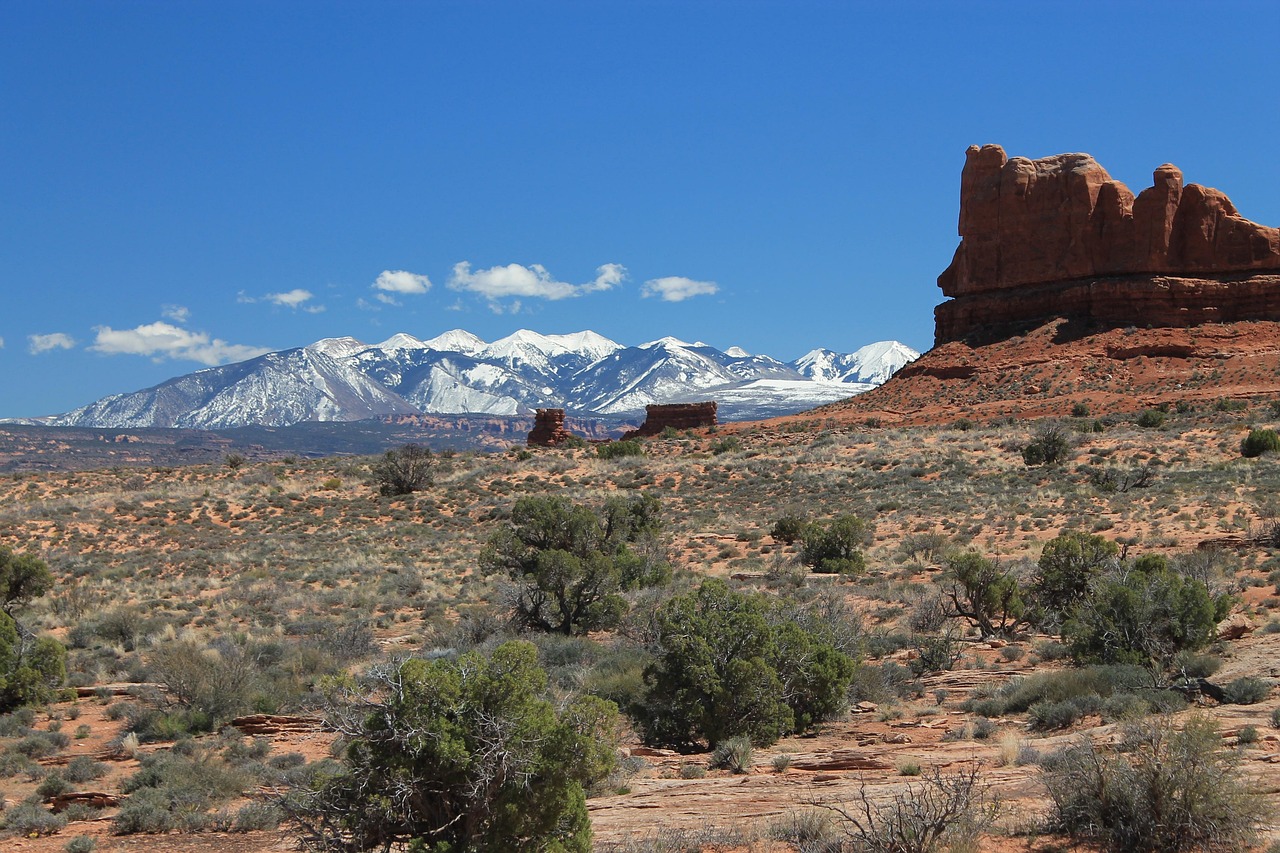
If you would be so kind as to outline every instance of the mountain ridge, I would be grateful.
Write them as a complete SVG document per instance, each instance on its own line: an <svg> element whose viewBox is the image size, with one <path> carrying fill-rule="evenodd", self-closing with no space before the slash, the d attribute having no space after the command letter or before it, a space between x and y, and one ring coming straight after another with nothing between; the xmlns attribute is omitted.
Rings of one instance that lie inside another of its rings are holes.
<svg viewBox="0 0 1280 853"><path fill-rule="evenodd" d="M734 347L721 351L702 342L688 343L669 336L629 347L591 331L549 335L522 329L490 343L460 328L424 341L403 331L373 345L348 336L321 339L310 344L178 376L147 389L108 396L63 414L6 422L60 426L127 428L162 427L217 429L245 426L285 426L305 422L352 421L389 416L423 414L529 415L535 408L561 408L580 416L627 416L640 414L648 404L723 396L722 417L729 420L776 416L839 400L874 387L920 354L896 341L881 341L847 354L821 349L789 363Z"/></svg>

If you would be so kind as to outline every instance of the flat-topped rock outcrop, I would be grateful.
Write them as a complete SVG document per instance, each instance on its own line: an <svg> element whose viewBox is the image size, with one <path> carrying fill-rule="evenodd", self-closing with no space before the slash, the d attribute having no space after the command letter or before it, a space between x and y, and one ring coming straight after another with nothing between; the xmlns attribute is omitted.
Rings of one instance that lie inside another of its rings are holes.
<svg viewBox="0 0 1280 853"><path fill-rule="evenodd" d="M646 406L646 419L638 429L625 433L623 438L658 435L668 428L680 430L704 428L718 425L717 416L718 404L714 401L707 402L672 404L654 404Z"/></svg>
<svg viewBox="0 0 1280 853"><path fill-rule="evenodd" d="M1184 184L1181 170L1168 163L1155 169L1153 185L1136 196L1086 153L1063 154L1036 160L1008 157L998 145L970 146L962 174L959 222L960 244L950 265L937 280L945 295L952 298L935 309L937 343L961 339L976 331L996 336L1009 327L1060 316L1108 326L1129 325L1185 327L1210 322L1280 319L1280 229L1260 225L1241 216L1225 193L1196 184Z"/></svg>

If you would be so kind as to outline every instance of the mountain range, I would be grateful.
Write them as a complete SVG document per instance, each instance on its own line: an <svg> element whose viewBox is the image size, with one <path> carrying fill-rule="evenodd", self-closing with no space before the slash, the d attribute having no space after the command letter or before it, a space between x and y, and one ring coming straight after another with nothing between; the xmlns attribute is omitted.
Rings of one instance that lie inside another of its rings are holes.
<svg viewBox="0 0 1280 853"><path fill-rule="evenodd" d="M453 330L426 341L401 333L373 346L350 337L334 338L180 376L144 390L109 396L74 411L21 422L60 426L119 428L171 427L217 430L245 426L283 426L310 421L353 421L399 415L465 413L504 416L527 415L536 407L563 408L576 417L641 417L647 404L716 399L722 420L740 420L794 413L874 388L920 354L896 341L877 342L846 355L818 348L789 364L735 347L722 351L701 342L687 343L670 337L627 347L591 331L549 336L523 329L489 344L465 330Z"/></svg>

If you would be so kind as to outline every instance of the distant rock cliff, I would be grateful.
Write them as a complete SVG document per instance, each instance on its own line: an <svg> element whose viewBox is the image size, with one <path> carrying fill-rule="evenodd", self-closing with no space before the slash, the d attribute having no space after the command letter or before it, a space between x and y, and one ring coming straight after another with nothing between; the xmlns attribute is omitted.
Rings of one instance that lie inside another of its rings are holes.
<svg viewBox="0 0 1280 853"><path fill-rule="evenodd" d="M952 298L935 309L937 345L976 334L989 340L1052 317L1065 317L1101 326L1153 326L1186 327L1208 322L1280 319L1280 230L1245 220L1222 192L1195 184L1184 185L1181 171L1168 163L1154 170L1154 185L1136 196L1087 154L1063 154L1037 160L1008 156L998 145L970 146L962 175L959 223L960 244L950 265L937 280L945 295Z"/></svg>

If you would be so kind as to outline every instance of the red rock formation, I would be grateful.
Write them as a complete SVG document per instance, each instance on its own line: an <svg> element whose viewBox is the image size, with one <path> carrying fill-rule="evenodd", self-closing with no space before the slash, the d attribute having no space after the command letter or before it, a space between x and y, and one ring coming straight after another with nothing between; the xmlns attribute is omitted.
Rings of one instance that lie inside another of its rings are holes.
<svg viewBox="0 0 1280 853"><path fill-rule="evenodd" d="M572 438L573 434L565 428L565 409L537 409L533 428L528 435L526 442L528 446L539 446L550 447L559 445Z"/></svg>
<svg viewBox="0 0 1280 853"><path fill-rule="evenodd" d="M697 403L675 404L657 404L646 406L646 419L639 429L630 431L623 435L624 440L636 437L658 435L668 427L679 430L703 428L717 425L717 402L711 401Z"/></svg>
<svg viewBox="0 0 1280 853"><path fill-rule="evenodd" d="M1184 327L1201 323L1242 319L1280 319L1280 274L1280 257L1280 231L1245 220L1222 192L1195 184L1183 186L1181 171L1167 163L1154 171L1154 185L1136 197L1087 154L1064 154L1037 160L1007 157L998 145L970 146L962 175L959 232L962 239L950 266L937 280L945 295L954 298L936 308L936 343L957 340L980 328L993 330L1061 315L1103 325L1164 325Z"/></svg>

